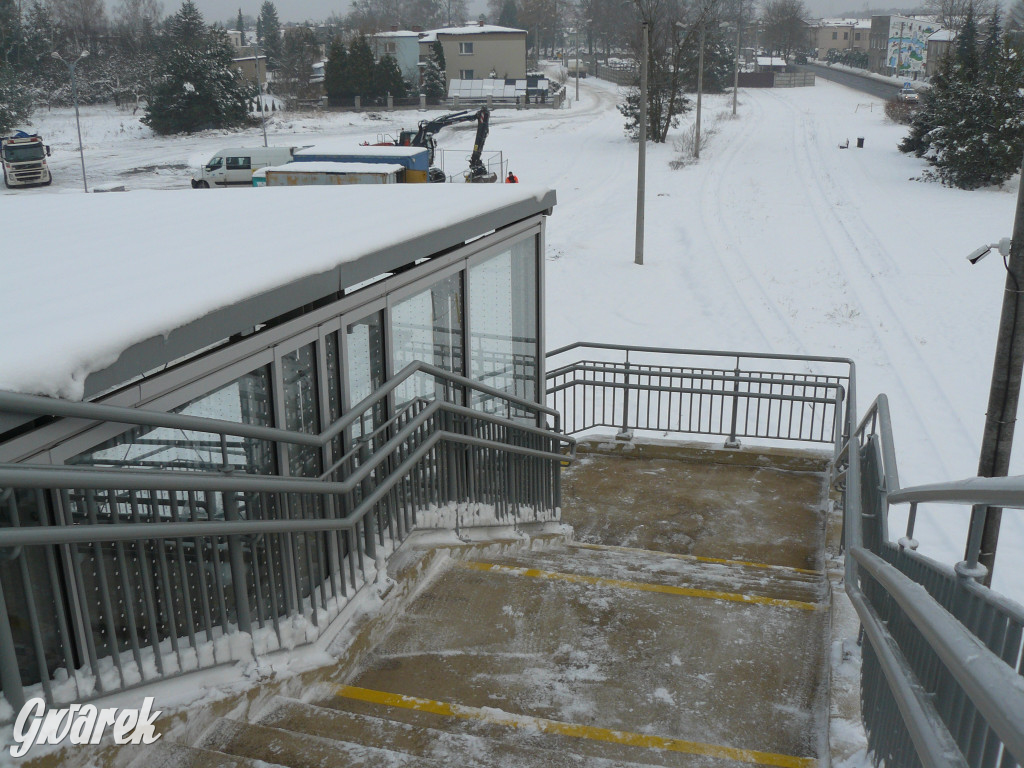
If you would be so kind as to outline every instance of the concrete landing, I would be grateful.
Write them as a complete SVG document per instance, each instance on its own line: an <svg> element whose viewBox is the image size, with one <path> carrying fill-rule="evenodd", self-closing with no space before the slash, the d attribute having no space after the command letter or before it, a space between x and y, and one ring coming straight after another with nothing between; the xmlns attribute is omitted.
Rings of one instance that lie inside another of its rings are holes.
<svg viewBox="0 0 1024 768"><path fill-rule="evenodd" d="M823 476L827 457L794 451L712 450L705 446L627 443L592 439L579 445L579 460L563 473L563 522L573 525L576 541L606 544L820 570L823 564L825 490Z"/></svg>

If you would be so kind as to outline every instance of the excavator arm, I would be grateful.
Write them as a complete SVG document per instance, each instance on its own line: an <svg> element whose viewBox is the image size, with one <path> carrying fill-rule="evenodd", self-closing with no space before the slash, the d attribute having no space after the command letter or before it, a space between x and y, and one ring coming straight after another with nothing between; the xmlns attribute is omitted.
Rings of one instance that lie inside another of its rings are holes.
<svg viewBox="0 0 1024 768"><path fill-rule="evenodd" d="M434 135L443 128L459 123L477 121L477 128L473 152L470 160L470 167L467 173L467 180L473 182L496 182L496 175L488 172L482 163L481 158L483 147L489 132L489 122L490 112L486 107L474 112L467 110L447 114L433 120L420 121L416 134L412 135L403 132L401 144L428 148L430 165L434 166L435 146Z"/></svg>

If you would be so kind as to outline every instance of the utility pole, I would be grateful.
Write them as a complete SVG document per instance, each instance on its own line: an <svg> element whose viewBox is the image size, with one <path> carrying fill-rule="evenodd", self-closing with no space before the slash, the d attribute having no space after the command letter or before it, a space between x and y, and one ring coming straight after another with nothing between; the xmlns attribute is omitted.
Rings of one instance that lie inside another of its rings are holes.
<svg viewBox="0 0 1024 768"><path fill-rule="evenodd" d="M1024 183L1018 194L1003 300L988 405L980 455L978 475L982 477L1005 477L1008 473L1024 363L1024 295L1021 291L1024 284ZM988 587L991 583L1001 520L1002 508L980 507L971 515L984 515L984 522L978 562L988 570L982 581ZM972 520L972 527L978 521Z"/></svg>
<svg viewBox="0 0 1024 768"><path fill-rule="evenodd" d="M260 112L264 143L264 147L268 146L266 127L265 106L262 87L260 80L259 55L259 43L257 38L254 40L255 76L258 93L258 108Z"/></svg>
<svg viewBox="0 0 1024 768"><path fill-rule="evenodd" d="M702 84L704 61L704 55L706 28L706 22L702 17L701 22L699 45L696 115L695 124L695 132L693 153L695 159L699 159L700 151L701 117L702 97Z"/></svg>
<svg viewBox="0 0 1024 768"><path fill-rule="evenodd" d="M647 134L647 123L648 51L648 22L642 22L642 46L640 108L640 117L637 202L636 229L635 261L636 265L643 265L644 233L645 159Z"/></svg>
<svg viewBox="0 0 1024 768"><path fill-rule="evenodd" d="M738 4L736 45L735 49L734 68L734 82L732 102L732 116L735 117L737 113L738 79L740 54L742 19L742 3Z"/></svg>
<svg viewBox="0 0 1024 768"><path fill-rule="evenodd" d="M578 22L576 26L575 45L575 99L578 106L579 100L579 25Z"/></svg>

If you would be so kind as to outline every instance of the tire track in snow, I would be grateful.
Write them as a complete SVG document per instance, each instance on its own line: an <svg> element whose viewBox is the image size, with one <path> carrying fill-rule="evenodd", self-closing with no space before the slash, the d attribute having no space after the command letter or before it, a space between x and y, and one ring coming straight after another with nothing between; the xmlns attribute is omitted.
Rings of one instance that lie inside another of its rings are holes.
<svg viewBox="0 0 1024 768"><path fill-rule="evenodd" d="M850 232L846 222L835 210L835 201L829 199L820 175L815 169L827 168L821 157L820 146L802 112L785 98L768 92L767 96L782 104L798 117L794 122L794 165L805 189L820 192L806 195L807 205L822 235L822 256L828 256L852 293L866 318L872 319L863 325L869 329L894 376L892 380L902 390L901 399L910 409L919 426L919 433L929 436L928 448L936 465L941 466L946 476L953 476L956 472L948 466L942 453L935 447L949 437L932 428L933 423L919 408L914 394L920 392L922 382L932 390L929 400L941 402L954 418L962 439L971 440L962 422L905 328L886 293L884 284L874 279L871 262ZM909 369L925 371L926 376L916 376L911 382L906 374L908 352L914 363ZM855 258L860 268L851 270L843 262L847 253ZM858 231L871 232L876 242L880 242L866 221L861 219ZM877 312L867 313L868 306L883 310L882 318ZM898 348L893 337L897 333L904 342ZM886 329L886 334L878 330L879 318ZM867 296L878 297L873 301L866 301ZM844 210L852 210L851 206L843 205ZM819 150L817 159L814 150Z"/></svg>
<svg viewBox="0 0 1024 768"><path fill-rule="evenodd" d="M744 116L741 133L726 145L724 152L716 160L716 167L706 174L700 195L705 229L716 252L716 262L724 273L745 308L749 305L741 295L741 285L755 287L751 300L766 309L778 327L775 332L778 339L788 338L794 346L788 350L778 343L772 343L760 327L764 318L755 319L748 308L747 313L758 327L769 348L775 351L799 354L808 354L805 344L758 275L738 238L723 225L733 211L729 204L733 197L725 191L725 180L736 178L732 168L748 160L747 150L758 134L764 110L757 99L749 99L748 109L756 114Z"/></svg>

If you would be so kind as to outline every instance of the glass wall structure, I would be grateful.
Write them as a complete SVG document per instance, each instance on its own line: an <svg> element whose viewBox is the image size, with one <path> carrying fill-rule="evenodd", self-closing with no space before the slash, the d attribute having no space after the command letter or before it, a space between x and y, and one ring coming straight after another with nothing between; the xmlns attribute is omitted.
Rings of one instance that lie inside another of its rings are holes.
<svg viewBox="0 0 1024 768"><path fill-rule="evenodd" d="M291 318L148 378L109 402L313 434L321 432L408 365L417 360L536 402L542 395L540 244L542 240L542 217L538 216L445 254L426 259L397 274L385 277L324 306L296 311ZM225 468L224 449L213 435L161 428L133 428L108 424L90 429L69 429L67 438L53 440L47 454L48 462L123 468L171 468L186 471L220 472ZM230 438L226 447L227 465L233 472L317 477L399 407L415 398L432 398L437 394L435 378L422 373L397 387L388 408L365 414L326 449L292 446L277 453L260 439ZM492 406L489 397L477 395L471 406L485 410ZM456 402L465 394L455 387Z"/></svg>
<svg viewBox="0 0 1024 768"><path fill-rule="evenodd" d="M355 417L352 425L323 447L269 442L251 437L227 437L195 431L57 419L11 437L0 435L0 460L147 470L342 478L361 464L361 451L387 434L378 429L415 398L435 398L441 385L456 402L465 402L463 388L422 373L398 386L391 397L360 413L356 406L415 360L536 402L543 398L542 272L543 212L530 216L438 254L418 253L406 265L316 304L282 308L280 316L214 345L204 344L178 361L112 389L95 402L211 418L248 426L278 428L309 435L319 434L343 417ZM114 623L85 622L85 642L99 658L127 652L124 637L133 635L148 644L210 632L219 614L222 626L236 620L233 601L208 606L198 585L222 578L225 552L214 536L200 542L170 540L160 547L135 542L92 548L85 557L27 562L25 572L0 562L12 626L29 626L30 605L51 605L55 598L41 592L51 583L84 583L90 595L103 593L102 584L112 585ZM326 514L292 493L275 500L241 492L230 508L204 492L160 491L135 496L113 490L71 490L45 497L19 498L20 520L0 519L0 526L71 524L78 522L243 519L298 519ZM332 550L323 534L287 533L299 543L283 551L272 537L256 538L242 554L254 577L247 587L261 627L275 620L284 604L315 600L309 584L320 584ZM82 661L59 656L58 623L45 625L40 651L23 654L22 681L32 685L60 668L80 666ZM149 581L171 585L161 594L160 619L129 633L122 624L152 609L130 587ZM344 515L377 481L372 475L348 498L323 501ZM491 398L476 396L470 406L491 410Z"/></svg>

